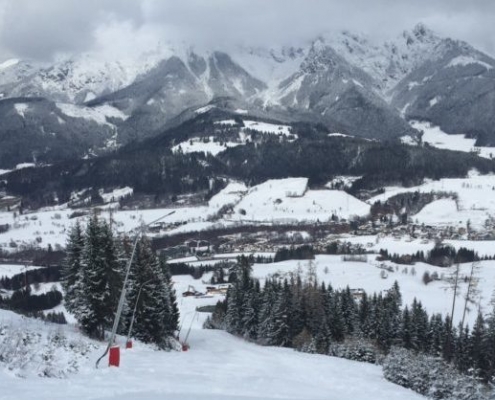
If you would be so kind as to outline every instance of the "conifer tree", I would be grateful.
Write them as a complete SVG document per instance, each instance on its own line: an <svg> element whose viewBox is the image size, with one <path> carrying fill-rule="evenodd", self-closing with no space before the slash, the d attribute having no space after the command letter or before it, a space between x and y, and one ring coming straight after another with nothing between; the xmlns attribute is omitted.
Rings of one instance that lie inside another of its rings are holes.
<svg viewBox="0 0 495 400"><path fill-rule="evenodd" d="M129 287L128 300L130 305L135 305L136 311L132 335L146 343L154 343L163 348L169 347L168 340L174 333L177 328L177 315L174 304L175 299L168 280L162 266L152 251L149 239L143 236L137 244L133 265L131 267L132 274L130 279L131 283Z"/></svg>
<svg viewBox="0 0 495 400"><path fill-rule="evenodd" d="M65 294L64 299L66 309L78 318L84 306L84 300L85 300L83 283L84 277L84 271L82 258L84 247L84 240L82 230L78 221L71 229L67 242L66 250L67 256L64 265L63 271L62 286Z"/></svg>
<svg viewBox="0 0 495 400"><path fill-rule="evenodd" d="M90 219L86 229L83 255L82 256L84 272L83 284L85 301L85 307L80 311L79 320L83 330L89 335L103 340L104 334L104 329L112 323L116 309L122 285L121 276L121 266L117 258L114 240L111 230L107 223L98 219L94 214Z"/></svg>
<svg viewBox="0 0 495 400"><path fill-rule="evenodd" d="M271 342L276 345L281 346L288 346L291 344L290 329L289 323L291 318L291 292L287 281L284 281L283 288L278 292L276 301L274 305L273 320L273 331L271 334Z"/></svg>

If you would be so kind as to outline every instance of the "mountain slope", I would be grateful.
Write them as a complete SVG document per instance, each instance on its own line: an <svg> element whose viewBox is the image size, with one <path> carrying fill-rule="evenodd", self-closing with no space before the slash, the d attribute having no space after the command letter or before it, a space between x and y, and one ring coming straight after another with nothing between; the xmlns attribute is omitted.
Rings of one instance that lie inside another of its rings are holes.
<svg viewBox="0 0 495 400"><path fill-rule="evenodd" d="M0 118L2 122L0 126L0 167L8 168L22 162L31 162L45 164L97 154L115 148L116 126L107 120L121 121L124 117L115 110L108 106L90 109L78 107L70 104L56 103L43 98L27 97L0 100Z"/></svg>
<svg viewBox="0 0 495 400"><path fill-rule="evenodd" d="M406 76L393 90L392 105L401 110L407 119L427 120L439 126L447 133L463 133L478 139L478 145L495 145L495 116L493 112L495 108L495 60L480 52L463 42L449 40L445 40L435 47L436 57L429 60Z"/></svg>
<svg viewBox="0 0 495 400"><path fill-rule="evenodd" d="M406 121L413 119L427 120L439 126L447 133L464 133L477 138L479 144L495 144L494 115L491 111L495 108L495 60L462 42L439 37L423 25L419 25L409 32L404 32L396 39L378 44L365 36L347 32L326 35L309 42L278 48L261 48L239 47L225 51L214 50L198 51L184 45L167 47L134 59L110 61L90 54L83 54L48 65L16 60L0 64L0 98L44 98L48 103L61 104L66 116L80 119L66 130L78 149L74 152L63 152L71 157L87 155L156 135L224 100L238 105L237 111L288 122L307 121L320 123L335 132L382 140L417 134ZM0 165L8 169L21 162L32 162L32 153L54 153L53 142L44 132L59 132L62 128L49 126L29 128L32 141L15 134L16 146L25 148L6 159L0 158ZM87 121L95 121L100 110L106 110L98 128L92 123L88 131ZM47 116L38 115L38 119L52 120L49 108L39 108L39 113L48 112Z"/></svg>

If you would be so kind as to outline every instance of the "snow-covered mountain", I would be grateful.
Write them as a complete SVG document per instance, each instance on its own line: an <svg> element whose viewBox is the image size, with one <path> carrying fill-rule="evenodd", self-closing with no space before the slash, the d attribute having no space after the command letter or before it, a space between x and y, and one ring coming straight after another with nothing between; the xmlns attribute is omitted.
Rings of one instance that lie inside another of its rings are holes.
<svg viewBox="0 0 495 400"><path fill-rule="evenodd" d="M406 120L427 120L439 126L447 133L465 133L477 138L484 144L495 144L495 131L492 111L495 106L494 60L463 42L440 37L421 24L391 40L379 44L366 36L346 31L322 35L314 40L283 47L239 47L232 49L198 49L185 44L168 45L153 52L120 60L88 53L62 59L49 65L23 60L10 60L0 65L0 99L42 98L49 102L65 105L57 108L63 113L54 121L61 126L48 129L53 132L67 127L66 117L80 119L81 126L94 123L96 113L104 118L99 125L113 125L112 144L118 145L162 132L165 126L179 116L186 118L188 110L194 110L220 98L229 98L251 114L269 116L288 122L300 120L316 121L347 134L380 139L415 134ZM47 131L31 121L47 118L41 115L21 123L41 136ZM108 148L108 133L96 147L94 143L87 144L86 152ZM85 143L87 132L73 128L70 135ZM28 153L43 151L47 146L42 143L35 149L27 142ZM4 125L0 130L0 136L9 141ZM0 166L9 167L4 161L0 159ZM32 161L21 157L16 162Z"/></svg>

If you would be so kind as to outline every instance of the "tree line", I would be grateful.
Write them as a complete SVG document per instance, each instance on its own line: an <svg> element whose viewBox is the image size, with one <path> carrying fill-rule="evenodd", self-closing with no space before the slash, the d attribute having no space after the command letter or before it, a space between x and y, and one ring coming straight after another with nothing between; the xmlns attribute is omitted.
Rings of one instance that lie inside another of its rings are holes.
<svg viewBox="0 0 495 400"><path fill-rule="evenodd" d="M191 192L208 192L212 181L217 180L219 176L239 179L251 185L272 179L300 176L308 177L312 185L325 184L337 175L362 175L361 179L355 182L350 190L353 193L394 184L409 186L422 183L425 178L434 179L465 176L470 169L475 168L482 173L494 172L495 162L468 153L456 152L431 148L407 146L394 141L384 142L368 141L356 138L328 137L327 133L308 125L299 125L295 131L299 138L293 141L280 141L278 137L267 136L263 141L229 148L215 156L201 152L189 153L172 152L170 147L187 139L192 131L197 136L214 136L219 126L212 121L200 118L180 125L156 137L126 146L112 154L89 160L68 161L44 168L31 168L14 171L8 175L7 190L13 194L22 196L26 206L53 204L57 197L61 203L69 200L71 192L93 187L114 187L131 186L138 193L170 195Z"/></svg>
<svg viewBox="0 0 495 400"><path fill-rule="evenodd" d="M473 250L462 247L456 249L451 246L436 246L425 254L422 250L412 254L404 254L400 255L395 253L390 253L385 249L380 249L379 254L380 260L389 260L398 264L413 264L416 262L422 262L441 267L447 267L454 264L480 261L481 257ZM483 259L490 259L492 258L487 256Z"/></svg>
<svg viewBox="0 0 495 400"><path fill-rule="evenodd" d="M232 271L235 275L235 280L229 289L225 300L218 303L212 316L206 323L206 327L219 328L260 344L295 348L302 351L342 356L361 361L375 362L380 357L389 353L393 348L402 348L414 354L422 354L442 359L458 371L487 383L495 383L495 308L489 316L485 316L480 312L472 329L467 326L453 326L449 315L445 316L438 314L429 315L421 303L415 299L413 303L403 307L400 289L397 281L388 292L369 295L363 291L357 293L348 288L344 290L334 290L330 284L318 283L315 270L310 261L308 275L303 279L301 271L285 279L268 278L263 287L258 280L251 278L251 266L247 259L241 257Z"/></svg>

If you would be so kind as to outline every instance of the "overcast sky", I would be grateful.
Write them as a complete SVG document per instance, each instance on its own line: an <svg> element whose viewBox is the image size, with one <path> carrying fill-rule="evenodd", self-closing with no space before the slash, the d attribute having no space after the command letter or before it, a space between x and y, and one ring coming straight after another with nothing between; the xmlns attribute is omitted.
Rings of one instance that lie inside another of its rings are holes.
<svg viewBox="0 0 495 400"><path fill-rule="evenodd" d="M225 48L234 44L257 45L289 44L311 38L323 32L346 29L368 34L379 40L396 37L402 30L411 29L417 22L422 22L439 34L465 40L491 55L495 55L495 0L489 0L126 0L0 0L0 62L12 57L48 60L58 54L86 51L96 51L117 57L137 49L152 49L160 42L181 40L201 46Z"/></svg>

